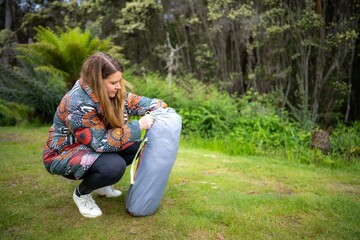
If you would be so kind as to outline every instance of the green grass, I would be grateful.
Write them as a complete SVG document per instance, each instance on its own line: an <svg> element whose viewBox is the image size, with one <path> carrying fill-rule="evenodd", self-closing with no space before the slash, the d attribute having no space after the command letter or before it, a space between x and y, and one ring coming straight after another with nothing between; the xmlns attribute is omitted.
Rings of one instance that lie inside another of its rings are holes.
<svg viewBox="0 0 360 240"><path fill-rule="evenodd" d="M115 199L109 199L96 196L94 198L103 211L103 216L95 219L88 219L81 216L72 200L72 191L78 182L48 174L42 164L41 155L48 127L31 129L11 127L0 127L0 239L221 239L222 235L226 239L360 239L360 175L359 167L336 169L323 168L288 162L284 160L262 157L234 157L212 152L181 147L160 207L155 215L147 217L132 217L125 211L125 198L129 183L128 172L116 186L123 191L123 195Z"/></svg>

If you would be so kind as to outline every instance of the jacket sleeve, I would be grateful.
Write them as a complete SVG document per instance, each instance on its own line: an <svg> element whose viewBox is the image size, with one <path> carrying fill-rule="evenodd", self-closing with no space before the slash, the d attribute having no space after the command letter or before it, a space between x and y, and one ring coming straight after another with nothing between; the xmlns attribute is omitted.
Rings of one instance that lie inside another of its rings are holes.
<svg viewBox="0 0 360 240"><path fill-rule="evenodd" d="M78 107L78 108L66 117L66 125L77 140L91 149L97 152L114 152L122 150L125 147L132 142L141 140L141 132L139 124L137 120L134 120L129 123L125 124L121 128L106 129L99 114L94 106L84 104Z"/></svg>
<svg viewBox="0 0 360 240"><path fill-rule="evenodd" d="M167 104L163 101L159 99L153 98L153 99L142 96L139 96L132 93L127 93L127 97L125 105L127 109L126 109L129 115L134 115L143 116L148 111L152 111L159 108L167 108Z"/></svg>

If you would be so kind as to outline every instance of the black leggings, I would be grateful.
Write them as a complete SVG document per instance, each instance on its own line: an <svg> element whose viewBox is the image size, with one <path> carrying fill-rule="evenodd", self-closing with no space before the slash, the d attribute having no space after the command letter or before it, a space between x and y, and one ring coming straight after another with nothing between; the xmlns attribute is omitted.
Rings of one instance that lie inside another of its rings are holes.
<svg viewBox="0 0 360 240"><path fill-rule="evenodd" d="M83 195L88 194L97 189L103 187L111 185L117 183L121 179L125 172L127 166L131 164L140 146L140 142L137 142L129 147L118 153L102 153L93 164L85 174L81 177L82 181L79 186L79 193Z"/></svg>

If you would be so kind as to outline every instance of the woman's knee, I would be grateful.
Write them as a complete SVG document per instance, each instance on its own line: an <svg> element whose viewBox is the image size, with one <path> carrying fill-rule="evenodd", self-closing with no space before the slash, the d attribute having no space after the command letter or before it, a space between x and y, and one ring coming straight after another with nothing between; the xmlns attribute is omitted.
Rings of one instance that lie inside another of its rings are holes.
<svg viewBox="0 0 360 240"><path fill-rule="evenodd" d="M94 165L96 163L98 172L105 178L114 183L120 180L124 174L126 169L126 163L125 161L119 154L115 153L104 153L95 161Z"/></svg>

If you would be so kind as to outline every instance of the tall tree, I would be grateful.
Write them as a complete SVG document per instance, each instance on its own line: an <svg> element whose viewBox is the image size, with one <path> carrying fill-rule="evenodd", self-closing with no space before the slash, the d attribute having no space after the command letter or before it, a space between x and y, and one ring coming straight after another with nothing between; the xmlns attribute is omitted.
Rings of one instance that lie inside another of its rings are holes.
<svg viewBox="0 0 360 240"><path fill-rule="evenodd" d="M125 6L119 12L116 23L121 34L120 38L115 39L121 41L127 56L133 62L145 64L152 69L158 69L163 67L158 63L158 59L154 51L156 46L166 43L166 33L162 28L162 6L159 2L152 0L146 0L142 1L136 0L137 1L127 2Z"/></svg>

